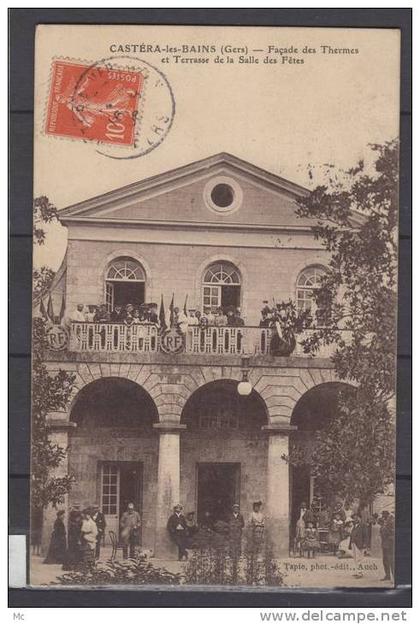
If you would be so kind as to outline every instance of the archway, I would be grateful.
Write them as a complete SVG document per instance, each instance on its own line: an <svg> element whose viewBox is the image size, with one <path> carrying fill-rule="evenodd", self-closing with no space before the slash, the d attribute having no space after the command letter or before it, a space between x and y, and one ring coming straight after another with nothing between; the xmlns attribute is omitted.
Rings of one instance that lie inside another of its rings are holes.
<svg viewBox="0 0 420 624"><path fill-rule="evenodd" d="M157 474L158 439L152 424L158 421L157 408L149 394L139 385L125 378L110 377L98 379L84 386L77 396L71 410L70 418L76 425L70 437L69 468L76 480L69 497L70 505L77 503L83 508L97 501L105 515L107 526L106 535L108 543L109 529L118 534L120 517L129 502L133 502L143 518L142 526L146 527L142 538L148 543L153 544L154 492Z"/></svg>
<svg viewBox="0 0 420 624"><path fill-rule="evenodd" d="M268 423L267 409L263 400L255 390L247 398L238 394L236 381L222 379L204 385L194 392L187 402L182 412L181 421L187 427L181 437L181 498L185 503L186 511L195 511L199 524L210 515L212 523L225 519L234 503L239 503L244 513L249 514L252 509L252 501L265 499L266 487L267 438L261 428Z"/></svg>
<svg viewBox="0 0 420 624"><path fill-rule="evenodd" d="M319 494L316 479L311 475L309 463L311 454L314 448L315 440L315 433L323 430L334 417L337 412L340 394L344 391L355 392L354 387L342 382L330 382L315 386L302 395L296 404L292 413L291 425L298 428L290 435L290 446L293 452L298 454L300 461L298 465L292 465L290 471L290 486L291 526L294 527L299 515L299 507L302 502L312 505L319 513L327 503Z"/></svg>

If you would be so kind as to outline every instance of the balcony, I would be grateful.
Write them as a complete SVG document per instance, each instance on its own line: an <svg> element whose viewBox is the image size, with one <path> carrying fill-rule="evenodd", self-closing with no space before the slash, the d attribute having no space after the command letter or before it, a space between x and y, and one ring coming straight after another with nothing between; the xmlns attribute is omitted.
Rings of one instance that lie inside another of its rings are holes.
<svg viewBox="0 0 420 624"><path fill-rule="evenodd" d="M213 355L217 356L230 355L257 355L261 356L270 355L270 344L273 329L249 326L237 327L209 327L189 326L184 336L174 329L172 338L167 335L161 336L159 329L156 325L148 324L127 325L116 323L104 323L72 322L70 330L69 351L81 353L154 353L162 352L183 353L194 355ZM307 330L296 336L297 344L290 357L312 357L303 351L302 341L309 336L312 330ZM316 357L327 358L335 351L334 345L321 347Z"/></svg>

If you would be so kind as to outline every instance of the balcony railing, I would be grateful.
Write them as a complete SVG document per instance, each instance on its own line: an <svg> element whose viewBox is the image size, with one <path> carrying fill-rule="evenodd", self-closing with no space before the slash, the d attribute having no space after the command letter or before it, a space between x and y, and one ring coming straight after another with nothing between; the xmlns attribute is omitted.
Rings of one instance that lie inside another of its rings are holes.
<svg viewBox="0 0 420 624"><path fill-rule="evenodd" d="M72 322L70 332L69 350L77 352L152 353L161 351L169 352L161 342L161 336L159 328L151 324L139 324L128 326L124 324L112 323L102 323ZM189 354L212 355L269 355L272 333L273 329L248 326L238 327L209 327L189 326L181 343L181 349L177 349ZM313 330L307 330L296 336L296 346L290 357L309 357L304 351L301 342L308 337ZM321 357L328 357L334 352L334 345L321 347L316 356Z"/></svg>
<svg viewBox="0 0 420 624"><path fill-rule="evenodd" d="M70 344L69 348L71 351L84 352L155 352L159 351L159 334L158 329L155 325L149 324L136 324L129 326L124 324L112 323L93 323L73 322L71 326L70 335Z"/></svg>

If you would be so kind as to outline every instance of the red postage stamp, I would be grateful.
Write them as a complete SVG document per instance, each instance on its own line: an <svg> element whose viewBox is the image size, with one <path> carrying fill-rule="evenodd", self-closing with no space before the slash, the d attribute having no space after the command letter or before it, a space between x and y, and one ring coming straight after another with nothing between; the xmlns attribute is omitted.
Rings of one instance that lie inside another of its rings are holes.
<svg viewBox="0 0 420 624"><path fill-rule="evenodd" d="M50 135L66 137L116 145L129 146L134 144L139 101L143 94L145 76L139 71L125 70L108 66L88 65L72 62L54 60L52 68L52 77L48 103L45 132Z"/></svg>

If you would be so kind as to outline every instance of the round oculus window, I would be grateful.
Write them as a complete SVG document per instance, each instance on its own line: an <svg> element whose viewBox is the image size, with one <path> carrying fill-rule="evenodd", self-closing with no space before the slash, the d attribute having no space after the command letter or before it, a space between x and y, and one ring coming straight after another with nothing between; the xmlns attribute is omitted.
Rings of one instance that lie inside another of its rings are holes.
<svg viewBox="0 0 420 624"><path fill-rule="evenodd" d="M220 208L224 208L225 209L231 206L234 200L235 194L234 190L229 184L223 183L219 183L214 186L211 192L211 198L214 205Z"/></svg>
<svg viewBox="0 0 420 624"><path fill-rule="evenodd" d="M204 198L208 207L217 212L222 213L229 213L233 212L239 208L242 202L243 195L242 190L237 181L232 178L225 176L218 176L208 181L204 190Z"/></svg>

